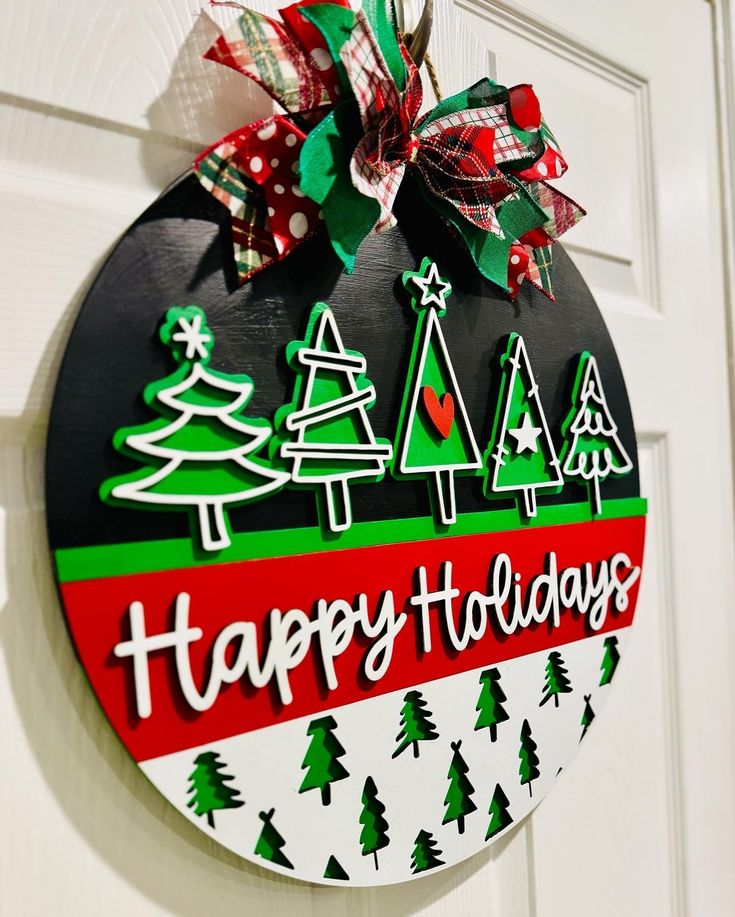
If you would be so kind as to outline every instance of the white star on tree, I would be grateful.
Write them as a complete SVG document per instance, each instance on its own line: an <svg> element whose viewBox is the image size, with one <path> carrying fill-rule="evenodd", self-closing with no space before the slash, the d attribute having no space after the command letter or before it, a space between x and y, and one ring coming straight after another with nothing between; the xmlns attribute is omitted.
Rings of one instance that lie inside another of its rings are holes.
<svg viewBox="0 0 735 917"><path fill-rule="evenodd" d="M437 264L432 261L428 274L424 277L414 275L412 278L414 283L421 291L421 295L420 306L425 306L436 305L437 309L444 310L446 307L445 302L446 298L451 292L451 284L443 279L439 274Z"/></svg>
<svg viewBox="0 0 735 917"><path fill-rule="evenodd" d="M212 336L206 331L202 331L202 316L196 315L190 320L183 316L179 318L177 324L181 330L173 334L172 340L186 345L185 358L189 360L198 358L205 359L208 355L208 346L212 341Z"/></svg>
<svg viewBox="0 0 735 917"><path fill-rule="evenodd" d="M508 434L514 437L516 441L516 452L519 454L527 449L534 453L538 452L538 436L542 431L542 427L533 426L532 420L529 412L524 412L520 426L514 429L509 429Z"/></svg>

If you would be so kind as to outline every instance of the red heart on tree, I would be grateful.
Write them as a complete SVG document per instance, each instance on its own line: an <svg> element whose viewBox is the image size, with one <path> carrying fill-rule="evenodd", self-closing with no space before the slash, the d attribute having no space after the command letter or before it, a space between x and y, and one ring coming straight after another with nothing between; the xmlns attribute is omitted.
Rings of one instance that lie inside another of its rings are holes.
<svg viewBox="0 0 735 917"><path fill-rule="evenodd" d="M455 409L452 393L446 393L439 398L432 386L427 385L422 387L421 392L424 406L434 427L443 439L447 439L450 434L454 420Z"/></svg>

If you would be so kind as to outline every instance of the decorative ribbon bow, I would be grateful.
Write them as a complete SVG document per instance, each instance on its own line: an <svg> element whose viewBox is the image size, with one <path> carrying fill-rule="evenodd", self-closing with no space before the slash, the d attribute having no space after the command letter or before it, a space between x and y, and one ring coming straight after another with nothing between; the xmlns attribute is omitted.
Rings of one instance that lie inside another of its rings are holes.
<svg viewBox="0 0 735 917"><path fill-rule="evenodd" d="M384 0L367 0L356 14L344 2L301 1L281 11L283 24L247 9L205 55L236 69L258 82L287 110L233 132L197 158L194 169L203 185L230 209L236 262L241 283L272 261L282 259L325 222L334 249L351 272L359 245L369 232L381 233L395 225L393 205L402 180L411 171L428 203L458 231L480 272L515 296L524 278L553 299L551 245L584 215L583 210L544 181L562 175L568 166L541 115L537 97L528 84L507 89L487 79L437 105L426 117L418 117L423 97L419 73L395 28Z"/></svg>

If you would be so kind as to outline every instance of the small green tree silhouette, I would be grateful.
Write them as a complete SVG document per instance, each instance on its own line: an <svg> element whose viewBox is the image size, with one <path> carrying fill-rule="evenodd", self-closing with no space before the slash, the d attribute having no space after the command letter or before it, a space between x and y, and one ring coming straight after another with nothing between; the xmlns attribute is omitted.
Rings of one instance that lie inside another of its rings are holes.
<svg viewBox="0 0 735 917"><path fill-rule="evenodd" d="M345 750L335 736L334 731L338 726L331 714L310 722L306 734L312 737L302 764L302 769L308 769L298 792L299 794L311 789L320 789L323 806L331 803L331 783L347 778L350 774L338 759L345 755Z"/></svg>
<svg viewBox="0 0 735 917"><path fill-rule="evenodd" d="M431 833L421 829L415 840L415 844L411 864L412 873L416 874L445 864L440 858L443 853L439 848Z"/></svg>
<svg viewBox="0 0 735 917"><path fill-rule="evenodd" d="M336 880L347 881L349 880L349 876L334 855L330 855L324 873L324 878Z"/></svg>
<svg viewBox="0 0 735 917"><path fill-rule="evenodd" d="M497 724L508 720L509 716L503 706L507 699L505 694L499 683L500 675L498 668L491 668L482 672L479 680L482 686L476 708L479 714L475 727L475 732L485 727L489 728L491 741L495 742L497 738Z"/></svg>
<svg viewBox="0 0 735 917"><path fill-rule="evenodd" d="M387 847L390 842L387 832L389 825L384 817L385 807L378 798L376 786L371 776L366 778L361 800L363 806L359 821L363 827L360 836L363 856L373 854L376 871L379 867L377 855L378 850Z"/></svg>
<svg viewBox="0 0 735 917"><path fill-rule="evenodd" d="M485 839L488 840L500 832L513 823L513 820L508 811L509 805L509 801L507 797L499 784L496 785L489 807L490 820Z"/></svg>
<svg viewBox="0 0 735 917"><path fill-rule="evenodd" d="M217 810L241 807L244 803L239 797L239 791L228 785L235 778L222 772L225 765L216 753L211 751L199 754L195 760L195 767L189 778L190 783L189 792L191 798L186 805L198 816L205 815L210 828L215 828L213 813Z"/></svg>
<svg viewBox="0 0 735 917"><path fill-rule="evenodd" d="M604 654L601 666L602 676L600 682L600 687L609 684L613 678L620 659L620 655L617 648L618 638L614 636L610 636L605 639L604 644Z"/></svg>
<svg viewBox="0 0 735 917"><path fill-rule="evenodd" d="M572 689L570 681L567 676L568 673L563 659L561 655L558 651L553 651L549 654L546 667L545 684L544 693L539 705L542 706L553 696L555 708L559 706L559 694L570 693Z"/></svg>
<svg viewBox="0 0 735 917"><path fill-rule="evenodd" d="M585 736L589 727L595 718L595 714L590 703L591 695L584 695L585 706L583 712L581 720L581 725L584 727L580 738L580 742Z"/></svg>
<svg viewBox="0 0 735 917"><path fill-rule="evenodd" d="M538 766L540 762L536 753L537 749L537 745L532 737L532 732L528 720L524 720L522 726L520 737L520 746L519 753L520 765L519 772L521 785L528 785L529 791L529 795L532 796L532 782L539 777L540 773Z"/></svg>
<svg viewBox="0 0 735 917"><path fill-rule="evenodd" d="M423 697L419 691L411 690L404 697L404 705L401 711L401 730L395 740L400 743L391 757L395 758L412 745L414 758L419 758L419 742L437 739L438 733L435 726L430 720L431 714Z"/></svg>
<svg viewBox="0 0 735 917"><path fill-rule="evenodd" d="M446 824L452 821L456 821L459 834L464 833L465 823L465 817L476 810L476 806L471 798L475 791L467 776L469 769L460 752L461 740L451 743L453 754L448 773L450 784L444 801L446 812L442 823Z"/></svg>
<svg viewBox="0 0 735 917"><path fill-rule="evenodd" d="M255 854L271 862L289 869L294 869L293 864L285 855L282 849L285 845L285 841L273 825L272 821L275 811L272 807L268 812L260 812L259 817L263 822L263 827L255 848Z"/></svg>

